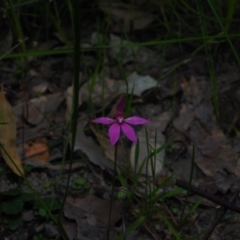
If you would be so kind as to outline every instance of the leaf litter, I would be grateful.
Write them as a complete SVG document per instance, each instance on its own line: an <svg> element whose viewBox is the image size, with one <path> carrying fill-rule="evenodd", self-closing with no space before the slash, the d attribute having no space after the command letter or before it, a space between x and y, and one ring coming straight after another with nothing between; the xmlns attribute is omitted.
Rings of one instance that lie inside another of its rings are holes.
<svg viewBox="0 0 240 240"><path fill-rule="evenodd" d="M13 109L9 102L7 100L4 94L3 90L3 86L1 84L0 99L0 111L1 115L0 122L0 135L1 153L6 163L11 169L14 173L20 176L24 175L24 170L22 166L22 162L19 155L17 151L16 142L17 129L16 128L16 120Z"/></svg>
<svg viewBox="0 0 240 240"><path fill-rule="evenodd" d="M43 163L47 163L49 159L49 149L47 145L43 142L30 142L26 144L25 145L25 157L32 158L34 158L35 161L38 161Z"/></svg>
<svg viewBox="0 0 240 240"><path fill-rule="evenodd" d="M74 226L72 229L68 224L66 227L68 234L73 238L88 240L96 238L101 239L105 239L106 234L105 230L108 225L108 218L106 217L109 213L109 209L110 205L109 201L104 200L93 195L90 194L80 198L76 198L68 197L66 201L66 204L64 208L64 216L71 220L75 220L77 224L77 232ZM118 201L113 201L113 207L111 221L111 227L115 225L117 221L121 219L121 203Z"/></svg>
<svg viewBox="0 0 240 240"><path fill-rule="evenodd" d="M137 131L140 145L139 164L145 160L148 151L146 146L148 142L152 148L157 148L163 145L170 136L174 138L172 149L166 149L157 154L154 175L164 174L163 169L169 167L175 175L188 181L191 169L191 160L194 144L195 154L194 162L195 166L193 184L202 188L209 192L227 194L230 189L233 193L239 186L240 165L238 161L237 147L233 148L225 131L220 127L215 115L212 103L210 83L204 78L193 77L181 84L182 89L172 90L168 79L159 84L152 76L157 73L150 72L145 75L141 73L140 69L136 72L131 70L126 80L110 78L111 69L107 67L93 79L89 77L89 81L82 86L80 90L79 107L89 99L90 81L95 81L91 94L94 106L104 108L111 105L119 95L126 93L127 89L133 90L134 98L144 105L155 96L155 103L164 105L157 114L152 114L149 108L147 111L140 108L141 115L150 117L152 122L146 129L148 133L149 140L146 139L145 127ZM34 98L18 104L14 108L17 122L18 136L24 135L23 141L27 142L36 138L40 134L50 137L54 136L48 133L52 131L51 125L58 119L57 114L63 103L67 105L61 116L61 122L65 124L70 119L71 107L71 86L65 91L53 92L60 88L52 86L51 94L46 93L49 89L49 85L45 82L41 83L36 81L31 87ZM106 226L106 222L109 205L107 194L109 189L101 189L101 198L92 195L86 195L86 190L78 191L68 197L64 210L64 225L70 236L82 239L92 239L98 236L104 236L103 230ZM91 169L97 169L95 174L86 174L86 164L79 161L73 169L71 184L76 177L85 176L89 182L97 182L94 189L100 183L93 176L104 179L105 171L99 171L98 165L101 170L113 170L114 150L110 145L105 130L90 126L92 136L86 136L85 126L88 126L88 120L79 117L77 132L77 137L74 148L75 152L82 151L93 164ZM68 170L69 164L63 166L47 163L50 154L47 143L36 142L24 152L25 156L32 158L29 163L36 166L34 161L42 162L41 167L36 169L28 176L36 189L43 194L56 193L54 189L47 190L39 187L42 183L47 184L61 169ZM110 39L112 48L109 52L109 57L117 59L120 53L124 56L123 63L128 67L129 62L148 62L152 51L147 52L141 48L116 47L117 44L132 44L116 36L110 34ZM135 169L139 170L139 165L136 167L134 156L136 145L123 144L120 140L118 159L125 159L124 168L130 171ZM169 112L169 98L171 102L175 98L180 101L180 110L175 112ZM118 203L114 208L113 225L121 218ZM13 188L17 185L10 186L10 182L4 179L0 186L1 192L8 185ZM143 176L147 173L151 178L152 172L145 167L142 171ZM174 159L167 159L170 151L175 152ZM133 55L139 57L141 50L144 54L142 58L136 59ZM49 75L50 70L42 66L43 70ZM145 90L153 90L151 97ZM134 22L136 29L143 26ZM124 20L124 24L129 25L129 20ZM47 94L37 98L36 94ZM183 93L181 97L177 96L179 92ZM224 88L229 88L225 81ZM169 161L172 161L170 165L165 164ZM60 156L63 156L62 146ZM81 227L85 226L85 232ZM156 129L157 137L155 142ZM108 59L105 64L109 64ZM42 149L44 153L41 157Z"/></svg>
<svg viewBox="0 0 240 240"><path fill-rule="evenodd" d="M214 110L211 101L211 93L209 85L206 81L197 81L193 76L184 90L184 102L182 105L180 112L179 117L174 120L174 128L190 140L190 142L187 147L190 155L192 154L192 148L194 144L195 153L194 160L197 165L206 176L213 178L217 177L217 174L226 175L226 171L238 177L239 173L237 161L237 155L233 148L224 134L222 130L218 127L216 118L214 114ZM219 190L227 191L226 187L221 187L222 181L216 181ZM236 180L236 186L232 186L235 188L239 187ZM227 180L225 179L225 185ZM233 183L230 179L231 184Z"/></svg>
<svg viewBox="0 0 240 240"><path fill-rule="evenodd" d="M200 81L198 82L193 76L188 83L184 85L183 92L183 96L179 116L173 120L173 126L182 137L178 139L187 145L188 152L191 157L192 152L192 142L196 147L196 154L195 163L201 173L201 178L194 179L193 184L204 187L204 183L211 181L216 183L214 192L218 189L225 193L230 189L236 188L237 183L236 179L231 176L225 174L225 170L232 174L237 175L235 154L224 134L217 125L211 101L211 97L208 83ZM84 129L88 123L84 118L80 118L78 123L77 134L74 150L84 152L90 161L98 166L102 169L113 169L114 153L114 148L111 148L107 135L103 134L91 126L93 132L98 140L98 143L89 136L86 136ZM50 124L44 116L38 116L39 112L45 113L48 119L52 119L60 104L64 101L62 93L58 93L30 100L27 106L33 106L28 109L27 122L22 120L20 109L21 104L15 108L19 126L23 123L36 133L37 129L42 128L49 129ZM96 236L96 226L105 226L98 214L95 210L82 209L81 204L74 205L68 202L65 206L64 214L67 219L75 220L76 224L72 224L65 219L63 222L69 235L86 239ZM158 148L166 142L166 138L164 132L171 122L173 117L171 113L167 111L161 110L162 112L151 117L151 124L146 127L149 139L147 140L145 129L141 128L138 133L140 148L140 154L139 163L141 165L147 155L147 142L154 148ZM144 77L134 73L127 78L131 86L134 87L134 94L140 99L144 91L156 87L156 81L151 79L151 77ZM130 165L125 162L124 169L136 169L134 159L135 145L128 149L121 142L119 159L128 159L130 156ZM164 174L163 169L166 156L166 149L157 154L155 161L155 175L159 175ZM114 89L109 85L109 93L106 93L106 103L110 103L115 98L126 91L125 83L122 81L122 87ZM186 166L190 166L190 158L175 167L173 163L174 174L178 175L182 168L182 173L186 175ZM95 106L100 106L100 98L101 86L94 88L92 94L100 97L93 98ZM166 95L166 100L169 96L174 98L174 93L169 94L167 88L162 87L162 96ZM71 106L71 98L69 94L65 96L68 108ZM43 166L53 170L61 169L59 167L51 168L49 164L43 164ZM94 204L103 201L92 195ZM78 227L84 225L88 231L84 232ZM147 167L142 168L142 175L145 175ZM147 174L151 177L152 173L148 165L148 170ZM93 235L87 236L93 227L94 228ZM32 151L26 150L25 155L29 156ZM47 106L49 101L54 102L53 106ZM77 169L84 167L84 164L79 164ZM224 154L218 155L222 150L226 151ZM78 201L86 201L81 196ZM217 162L217 158L222 158L221 162ZM111 79L112 84L117 80ZM69 119L69 115L65 115L66 119ZM157 137L155 143L155 136L157 130ZM106 217L107 206L104 211ZM210 190L206 184L205 189ZM43 147L47 151L46 145L39 148ZM79 101L80 107L83 101ZM209 148L210 144L215 148ZM66 112L70 114L69 108ZM137 83L139 82L144 83L143 85ZM229 156L226 159L222 156ZM85 96L83 100L88 100ZM22 113L26 113L26 109Z"/></svg>
<svg viewBox="0 0 240 240"><path fill-rule="evenodd" d="M111 161L107 158L104 156L103 151L99 145L95 142L94 141L91 137L87 137L84 132L84 128L86 124L86 122L80 121L78 124L77 128L76 141L75 139L74 151L80 150L86 154L91 162L99 166L100 166L101 169L108 169L112 170L113 169L113 165Z"/></svg>
<svg viewBox="0 0 240 240"><path fill-rule="evenodd" d="M109 77L101 78L101 75L97 77L94 83L94 88L91 94L92 99L93 103L97 106L101 106L102 104L102 94L104 90L104 101L107 103L111 102L114 98L121 94L126 93L127 89L134 92L133 93L134 95L139 96L147 89L153 88L157 86L157 81L152 78L149 76L142 76L138 75L135 71L132 74L127 77L126 82L122 80L120 80L110 79ZM89 83L85 83L79 92L80 99L79 101L79 105L80 105L84 102L82 101L87 101L89 96Z"/></svg>

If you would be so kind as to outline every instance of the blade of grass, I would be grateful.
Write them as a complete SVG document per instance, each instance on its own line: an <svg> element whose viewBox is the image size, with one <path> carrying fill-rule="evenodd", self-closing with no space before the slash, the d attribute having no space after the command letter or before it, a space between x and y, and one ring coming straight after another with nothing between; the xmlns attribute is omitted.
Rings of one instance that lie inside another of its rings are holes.
<svg viewBox="0 0 240 240"><path fill-rule="evenodd" d="M185 211L188 201L188 200L190 193L190 189L193 177L194 170L194 166L195 152L195 148L193 144L192 156L191 169L189 179L188 185L188 189L186 194L186 198L185 199L183 208L180 219L180 225L184 219L184 215Z"/></svg>
<svg viewBox="0 0 240 240"><path fill-rule="evenodd" d="M59 17L58 14L56 14L58 17L57 19L54 14L51 12L49 8L45 8L47 9L47 14L50 18L54 25L57 31L60 35L67 47L68 46L69 48L70 44L68 40L64 31L61 26L61 22Z"/></svg>
<svg viewBox="0 0 240 240"><path fill-rule="evenodd" d="M183 189L179 188L175 188L177 189L174 189L170 191L169 191L166 193L162 193L158 195L153 196L152 200L155 201L159 200L159 199L163 200L163 199L171 197L179 194L183 192Z"/></svg>
<svg viewBox="0 0 240 240"><path fill-rule="evenodd" d="M142 224L145 220L145 216L142 216L140 217L133 223L131 225L127 227L126 232L126 236L127 236L131 233ZM123 240L124 238L123 234L122 234L115 240Z"/></svg>
<svg viewBox="0 0 240 240"><path fill-rule="evenodd" d="M239 66L240 64L240 59L237 52L236 53L235 47L234 47L230 38L224 27L222 22L217 13L213 5L211 0L207 0L208 3L212 10L212 11L214 14L221 28L223 33L227 40L231 48L233 53L236 58L236 61L237 59Z"/></svg>
<svg viewBox="0 0 240 240"><path fill-rule="evenodd" d="M209 72L210 76L211 86L213 102L214 107L217 119L221 118L220 117L219 102L218 96L216 79L214 66L215 66L209 41L204 41L205 43L205 51L207 56ZM207 24L205 20L200 18L201 26L201 28L203 36L207 36L208 34ZM202 13L203 13L202 4L200 3L201 4L197 4L199 12Z"/></svg>
<svg viewBox="0 0 240 240"><path fill-rule="evenodd" d="M180 229L186 224L187 220L191 214L195 211L202 202L203 199L201 197L200 200L199 198L197 202L195 202L195 203L190 210L186 215L179 225L178 228ZM192 222L191 226L193 224Z"/></svg>
<svg viewBox="0 0 240 240"><path fill-rule="evenodd" d="M223 33L219 33L215 35L211 35L203 37L202 36L196 37L190 37L178 39L174 39L160 40L162 41L157 40L146 42L134 43L137 44L135 45L140 47L155 46L159 45L159 43L164 44L179 43L180 40L182 43L187 42L196 42L200 41L207 40L217 43L216 41L222 41L227 38L223 37ZM4 58L2 59L21 58L30 56L37 57L46 56L50 55L69 54L74 52L74 48L64 47L60 49L50 50L41 50L35 51L31 50L26 52L14 53L9 54L3 57L4 54L0 54L0 58L2 57ZM106 50L111 48L111 46L107 45L100 45L96 46L81 48L80 50L81 52L96 51L102 49L106 49ZM239 33L235 33L233 34L229 34L228 37L230 39L239 38L240 34ZM190 56L194 55L204 47L205 46L201 46L196 49L196 50L192 52ZM122 47L126 46L128 45L122 45L124 46ZM182 64L182 62L178 64Z"/></svg>
<svg viewBox="0 0 240 240"><path fill-rule="evenodd" d="M139 140L138 140L136 145L134 157L134 177L135 177L137 170L138 163L139 157Z"/></svg>
<svg viewBox="0 0 240 240"><path fill-rule="evenodd" d="M21 47L23 52L26 53L26 49L25 40L24 42L25 37L24 37L22 29L21 22L18 15L19 15L19 13L17 9L13 7L13 0L9 0L10 12L10 14L8 18L12 26L13 31L14 31L19 43ZM23 57L23 64L26 63L27 63L27 61L26 57Z"/></svg>
<svg viewBox="0 0 240 240"><path fill-rule="evenodd" d="M171 232L174 236L176 240L181 240L181 239L177 231L176 230L167 218L159 211L157 211L159 215L163 220L168 227Z"/></svg>
<svg viewBox="0 0 240 240"><path fill-rule="evenodd" d="M81 26L81 12L79 13L81 9L81 1L79 0L74 0L72 6L69 1L69 6L70 14L72 14L73 22L74 44L74 70L73 89L73 93L72 112L71 121L69 126L71 134L72 134L71 145L72 146L70 154L70 158L69 171L66 188L63 199L61 212L60 212L59 216L63 215L62 214L64 204L65 204L69 188L71 173L73 161L74 148L77 129L78 108L79 90L79 76L80 54L80 43L81 39L80 30L79 26ZM60 219L59 217L59 221L61 221Z"/></svg>
<svg viewBox="0 0 240 240"><path fill-rule="evenodd" d="M226 17L227 18L225 22L225 31L228 32L231 26L233 19L234 14L236 10L237 5L239 1L240 0L230 0L228 1L224 1L226 2L224 3L228 5L228 9Z"/></svg>

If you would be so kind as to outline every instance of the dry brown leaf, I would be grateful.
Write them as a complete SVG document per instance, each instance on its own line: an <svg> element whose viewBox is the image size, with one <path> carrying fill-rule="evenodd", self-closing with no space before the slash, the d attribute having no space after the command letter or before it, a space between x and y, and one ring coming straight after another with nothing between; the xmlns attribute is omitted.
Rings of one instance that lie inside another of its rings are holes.
<svg viewBox="0 0 240 240"><path fill-rule="evenodd" d="M13 109L12 107L5 97L5 96L2 90L1 89L0 96L0 111L1 115L0 122L4 124L0 124L0 142L4 149L1 146L1 153L4 159L7 164L12 170L15 173L20 176L24 175L24 171L23 169L21 160L16 147L16 121Z"/></svg>
<svg viewBox="0 0 240 240"><path fill-rule="evenodd" d="M110 161L115 162L115 147L111 145L109 138L106 134L102 134L101 132L97 130L96 125L90 125L91 130L93 131L97 138L100 145L103 150L104 156L106 156L106 158L112 160ZM125 169L129 168L128 158L129 152L127 148L123 145L121 139L118 143L117 160L117 165L121 167L121 169Z"/></svg>
<svg viewBox="0 0 240 240"><path fill-rule="evenodd" d="M35 143L30 143L26 145L25 153L25 157L32 158L36 161L38 161L44 163L48 162L49 156L49 150L48 146L44 143L37 142Z"/></svg>
<svg viewBox="0 0 240 240"><path fill-rule="evenodd" d="M59 93L56 93L32 99L26 104L26 102L21 103L15 106L14 109L18 124L22 124L22 118L23 118L30 124L36 126L41 126L42 128L44 127L40 124L48 123L49 124L48 118L49 120L52 116L54 112L56 112L61 103L64 99L64 96L62 92L57 92Z"/></svg>
<svg viewBox="0 0 240 240"><path fill-rule="evenodd" d="M84 133L84 128L86 124L86 122L84 122L83 120L78 122L76 138L75 142L74 151L80 150L86 154L91 162L99 166L103 169L113 169L113 163L107 158L103 155L103 152L100 146L99 147L95 141L90 137L87 137Z"/></svg>
<svg viewBox="0 0 240 240"><path fill-rule="evenodd" d="M221 129L217 123L211 98L211 88L208 81L198 81L193 77L189 80L189 85L184 90L184 99L185 101L182 105L179 116L173 123L176 130L184 134L188 140L188 151L191 156L193 149L193 145L195 146L194 150L195 150L194 160L196 164L206 176L208 178L219 180L215 182L219 190L226 192L233 182L231 178L236 176L239 177L240 175L238 166L240 165L237 161L237 153L236 153ZM237 187L239 184L235 178L234 186Z"/></svg>
<svg viewBox="0 0 240 240"><path fill-rule="evenodd" d="M64 206L64 216L68 219L73 220L77 223L77 227L74 229L75 226L70 226L65 220L64 227L65 229L70 236L74 236L74 239L88 240L91 239L106 239L106 232L108 224L108 216L109 214L110 202L89 194L81 198L77 198L67 197L66 202ZM114 226L121 217L121 203L118 201L113 201L112 206L110 227Z"/></svg>
<svg viewBox="0 0 240 240"><path fill-rule="evenodd" d="M62 92L51 94L31 99L31 100L17 104L14 108L18 130L18 136L24 136L25 140L30 140L43 135L49 133L49 128L53 120L57 124L62 120L56 120L58 116L60 116L59 110L62 102L64 100L64 96ZM55 121L59 121L58 123Z"/></svg>

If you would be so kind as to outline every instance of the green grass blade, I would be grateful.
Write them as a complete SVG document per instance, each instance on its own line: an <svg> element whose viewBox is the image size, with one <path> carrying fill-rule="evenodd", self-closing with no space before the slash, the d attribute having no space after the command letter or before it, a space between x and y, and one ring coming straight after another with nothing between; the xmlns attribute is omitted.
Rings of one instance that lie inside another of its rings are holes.
<svg viewBox="0 0 240 240"><path fill-rule="evenodd" d="M133 223L129 226L127 227L126 232L127 237L129 234L130 234L137 228L145 221L145 216L142 216L140 217ZM123 240L124 238L123 234L120 234L122 235L118 237L117 240Z"/></svg>
<svg viewBox="0 0 240 240"><path fill-rule="evenodd" d="M171 232L174 236L176 240L181 240L181 239L178 233L174 227L166 217L159 211L158 212L159 216L160 216L168 227Z"/></svg>

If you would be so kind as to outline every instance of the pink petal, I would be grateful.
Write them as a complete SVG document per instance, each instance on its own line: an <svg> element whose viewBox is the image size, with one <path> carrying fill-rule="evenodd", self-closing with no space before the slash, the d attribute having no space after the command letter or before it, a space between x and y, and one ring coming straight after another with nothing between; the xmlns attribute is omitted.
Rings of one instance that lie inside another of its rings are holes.
<svg viewBox="0 0 240 240"><path fill-rule="evenodd" d="M112 124L109 128L109 131L108 131L110 139L111 144L114 145L115 145L118 140L120 136L120 124L116 123Z"/></svg>
<svg viewBox="0 0 240 240"><path fill-rule="evenodd" d="M132 125L137 125L146 124L150 122L149 120L136 116L132 116L134 117L131 117L124 119L124 123L125 122Z"/></svg>
<svg viewBox="0 0 240 240"><path fill-rule="evenodd" d="M91 122L103 124L107 125L112 124L117 121L114 119L113 119L106 117L99 117L101 118L97 118L91 121Z"/></svg>
<svg viewBox="0 0 240 240"><path fill-rule="evenodd" d="M123 114L125 106L125 99L123 96L118 103L116 107L116 114Z"/></svg>
<svg viewBox="0 0 240 240"><path fill-rule="evenodd" d="M128 138L133 142L135 143L137 142L137 138L134 130L131 126L125 123L122 123L121 126L121 128L124 133L127 137Z"/></svg>

